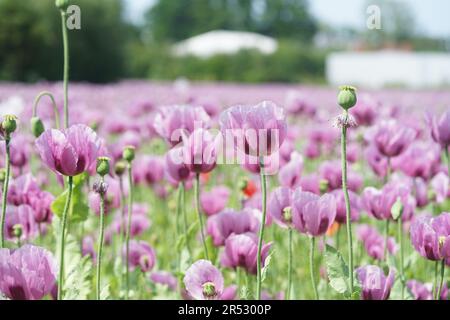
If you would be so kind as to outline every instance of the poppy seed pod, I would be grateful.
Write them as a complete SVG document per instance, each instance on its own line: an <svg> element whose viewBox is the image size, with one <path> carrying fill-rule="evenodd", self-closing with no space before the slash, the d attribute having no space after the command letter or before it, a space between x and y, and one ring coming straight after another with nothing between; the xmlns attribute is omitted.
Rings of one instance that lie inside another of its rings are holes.
<svg viewBox="0 0 450 320"><path fill-rule="evenodd" d="M98 157L97 160L97 164L96 169L97 173L101 176L104 176L109 173L110 169L110 167L109 163L110 159L107 157Z"/></svg>
<svg viewBox="0 0 450 320"><path fill-rule="evenodd" d="M135 147L133 146L125 146L125 147L123 151L123 159L124 159L128 162L132 162L134 160L135 156Z"/></svg>
<svg viewBox="0 0 450 320"><path fill-rule="evenodd" d="M32 133L36 138L40 136L45 130L44 124L43 124L42 120L38 117L32 117L30 121L30 124Z"/></svg>
<svg viewBox="0 0 450 320"><path fill-rule="evenodd" d="M69 5L69 0L55 0L55 6L60 9L62 10L66 10Z"/></svg>
<svg viewBox="0 0 450 320"><path fill-rule="evenodd" d="M17 117L13 115L5 115L2 124L2 128L6 134L10 134L12 133L16 130L17 126Z"/></svg>
<svg viewBox="0 0 450 320"><path fill-rule="evenodd" d="M125 171L126 167L126 163L123 161L118 161L115 165L115 169L114 167L115 173L116 175L121 176Z"/></svg>
<svg viewBox="0 0 450 320"><path fill-rule="evenodd" d="M338 89L340 89L338 96L338 103L343 109L347 110L351 108L356 104L357 100L356 92L356 88L355 88L351 86L342 86Z"/></svg>

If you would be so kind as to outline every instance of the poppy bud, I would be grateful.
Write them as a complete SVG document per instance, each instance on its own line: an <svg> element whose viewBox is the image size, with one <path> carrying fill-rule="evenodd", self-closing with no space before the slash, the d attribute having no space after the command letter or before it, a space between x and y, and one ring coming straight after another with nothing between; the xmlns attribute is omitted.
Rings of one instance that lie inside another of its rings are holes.
<svg viewBox="0 0 450 320"><path fill-rule="evenodd" d="M36 138L40 136L45 130L44 124L43 124L42 120L38 117L32 117L30 121L31 129L31 130L33 134Z"/></svg>
<svg viewBox="0 0 450 320"><path fill-rule="evenodd" d="M10 134L14 132L16 130L17 126L17 117L13 115L5 115L5 116L2 123L2 128L6 134Z"/></svg>
<svg viewBox="0 0 450 320"><path fill-rule="evenodd" d="M133 146L126 146L123 151L123 159L124 159L128 162L132 162L134 160L135 156L135 147Z"/></svg>
<svg viewBox="0 0 450 320"><path fill-rule="evenodd" d="M126 167L126 163L122 160L120 161L118 161L115 165L115 169L114 167L115 173L116 175L121 176L125 171Z"/></svg>
<svg viewBox="0 0 450 320"><path fill-rule="evenodd" d="M69 0L56 0L55 3L56 7L62 10L66 10L69 5Z"/></svg>
<svg viewBox="0 0 450 320"><path fill-rule="evenodd" d="M93 186L94 193L95 192L99 194L102 195L106 194L108 188L108 184L104 182L95 182Z"/></svg>
<svg viewBox="0 0 450 320"><path fill-rule="evenodd" d="M347 110L354 106L356 104L357 100L356 92L356 88L355 88L351 86L343 86L339 87L340 91L338 95L338 103L343 109Z"/></svg>
<svg viewBox="0 0 450 320"><path fill-rule="evenodd" d="M97 173L101 176L104 176L109 173L110 169L110 167L109 163L110 159L107 157L98 157L97 160L97 165L96 169Z"/></svg>
<svg viewBox="0 0 450 320"><path fill-rule="evenodd" d="M14 237L19 238L22 236L23 230L22 225L18 224L15 224L12 229L13 229L13 233Z"/></svg>
<svg viewBox="0 0 450 320"><path fill-rule="evenodd" d="M328 180L324 179L321 179L319 183L319 189L321 194L326 193L329 187L329 183Z"/></svg>

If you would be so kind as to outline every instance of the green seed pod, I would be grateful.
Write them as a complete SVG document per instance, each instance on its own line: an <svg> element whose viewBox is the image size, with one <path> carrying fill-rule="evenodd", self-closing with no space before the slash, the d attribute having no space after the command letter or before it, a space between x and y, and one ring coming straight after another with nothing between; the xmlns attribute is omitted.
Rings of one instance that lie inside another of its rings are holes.
<svg viewBox="0 0 450 320"><path fill-rule="evenodd" d="M356 92L356 88L355 88L351 86L342 86L338 89L340 89L338 96L338 103L343 109L347 110L354 106L356 104L357 100Z"/></svg>
<svg viewBox="0 0 450 320"><path fill-rule="evenodd" d="M126 162L122 160L120 161L118 161L115 165L115 169L114 167L115 173L116 175L120 176L125 172L126 168Z"/></svg>
<svg viewBox="0 0 450 320"><path fill-rule="evenodd" d="M110 159L107 157L98 157L97 160L97 164L96 169L97 173L101 176L104 176L109 173L110 169L110 163L109 165Z"/></svg>
<svg viewBox="0 0 450 320"><path fill-rule="evenodd" d="M14 224L12 229L13 233L13 234L16 238L20 238L21 237L23 233L23 229L22 225L18 224Z"/></svg>
<svg viewBox="0 0 450 320"><path fill-rule="evenodd" d="M13 115L5 115L2 123L2 127L6 134L10 134L14 132L17 128L17 117Z"/></svg>
<svg viewBox="0 0 450 320"><path fill-rule="evenodd" d="M215 286L215 284L211 282L205 282L207 283L203 284L203 294L205 297L209 297L211 298L216 296L217 294Z"/></svg>
<svg viewBox="0 0 450 320"><path fill-rule="evenodd" d="M133 146L126 146L123 151L123 159L127 161L128 162L132 162L134 160L135 156L135 147Z"/></svg>
<svg viewBox="0 0 450 320"><path fill-rule="evenodd" d="M66 10L69 5L69 0L55 0L55 4L57 8L62 10Z"/></svg>
<svg viewBox="0 0 450 320"><path fill-rule="evenodd" d="M40 136L45 130L44 124L43 124L42 120L38 117L32 117L30 121L31 129L31 130L33 134L36 138Z"/></svg>

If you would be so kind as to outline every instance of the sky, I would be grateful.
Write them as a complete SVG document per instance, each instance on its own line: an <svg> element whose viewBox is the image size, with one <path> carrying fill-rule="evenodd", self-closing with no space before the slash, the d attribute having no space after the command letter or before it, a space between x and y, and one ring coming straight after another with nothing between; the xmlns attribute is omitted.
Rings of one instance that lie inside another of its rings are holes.
<svg viewBox="0 0 450 320"><path fill-rule="evenodd" d="M358 28L365 27L366 16L364 7L367 3L367 0L310 0L310 7L313 14L321 21L333 26L341 27L344 26L349 26ZM416 21L416 28L427 35L442 37L450 37L450 0L396 0L407 2L413 11ZM142 22L145 11L157 1L155 0L124 0L126 7L126 15L130 21L138 23ZM179 0L183 2L189 0Z"/></svg>

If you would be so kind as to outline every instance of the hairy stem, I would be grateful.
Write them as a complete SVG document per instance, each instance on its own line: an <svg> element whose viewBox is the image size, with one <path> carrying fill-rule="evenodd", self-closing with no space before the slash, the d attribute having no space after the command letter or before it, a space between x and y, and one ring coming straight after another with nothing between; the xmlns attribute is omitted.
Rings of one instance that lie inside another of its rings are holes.
<svg viewBox="0 0 450 320"><path fill-rule="evenodd" d="M97 296L97 300L100 300L101 288L101 270L102 256L104 237L104 232L105 224L104 220L105 210L105 195L102 191L100 194L100 229L98 247L97 270L97 277L96 281L97 281L96 285L97 293L96 298ZM102 176L101 176L101 182L103 185L104 181L104 177Z"/></svg>
<svg viewBox="0 0 450 320"><path fill-rule="evenodd" d="M128 213L127 224L125 244L126 246L126 257L125 262L126 270L125 274L126 280L126 291L125 296L128 301L129 297L129 292L130 288L129 277L129 248L130 240L131 226L131 222L133 199L133 186L132 167L131 163L128 163L128 179L129 185L128 208Z"/></svg>
<svg viewBox="0 0 450 320"><path fill-rule="evenodd" d="M209 260L208 250L205 237L204 231L203 218L202 213L200 209L200 177L199 173L196 174L195 187L195 205L198 217L200 232L204 250L204 255L206 260Z"/></svg>

